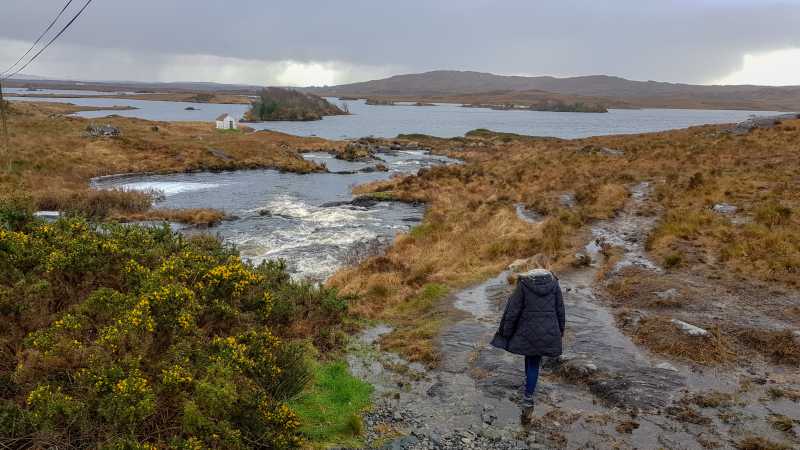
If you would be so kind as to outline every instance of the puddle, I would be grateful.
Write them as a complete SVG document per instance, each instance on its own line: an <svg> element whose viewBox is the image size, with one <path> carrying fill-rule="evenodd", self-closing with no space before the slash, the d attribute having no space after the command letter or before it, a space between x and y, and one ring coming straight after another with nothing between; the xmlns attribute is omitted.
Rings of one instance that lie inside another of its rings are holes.
<svg viewBox="0 0 800 450"><path fill-rule="evenodd" d="M631 198L628 206L615 218L597 223L590 228L594 239L586 246L586 250L594 260L598 258L603 245L608 245L622 249L624 253L611 272L616 273L625 267L636 266L659 273L664 271L646 255L645 244L648 232L654 227L657 220L657 216L646 216L637 214L637 208L648 197L651 187L649 182L643 182L631 188Z"/></svg>

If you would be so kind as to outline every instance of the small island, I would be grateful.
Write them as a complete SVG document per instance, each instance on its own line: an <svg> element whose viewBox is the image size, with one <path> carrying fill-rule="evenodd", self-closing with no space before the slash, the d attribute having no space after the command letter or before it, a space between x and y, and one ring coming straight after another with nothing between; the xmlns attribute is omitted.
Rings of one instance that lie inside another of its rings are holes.
<svg viewBox="0 0 800 450"><path fill-rule="evenodd" d="M549 101L539 102L531 104L503 104L499 105L493 104L463 104L462 107L477 108L487 108L495 110L512 110L535 111L562 112L600 113L608 113L606 105L580 102L569 103L565 102L548 100Z"/></svg>
<svg viewBox="0 0 800 450"><path fill-rule="evenodd" d="M261 90L257 98L252 102L250 110L245 114L244 121L308 121L321 120L323 116L344 115L348 113L319 96L290 89L270 87Z"/></svg>
<svg viewBox="0 0 800 450"><path fill-rule="evenodd" d="M381 106L393 106L395 105L394 101L385 99L382 99L368 98L365 103L366 105Z"/></svg>

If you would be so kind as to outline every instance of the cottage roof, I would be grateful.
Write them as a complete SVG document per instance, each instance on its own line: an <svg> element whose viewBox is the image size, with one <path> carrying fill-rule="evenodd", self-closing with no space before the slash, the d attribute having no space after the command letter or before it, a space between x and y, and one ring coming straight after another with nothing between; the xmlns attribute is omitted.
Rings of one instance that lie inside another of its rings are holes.
<svg viewBox="0 0 800 450"><path fill-rule="evenodd" d="M226 118L230 116L231 115L227 113L223 113L225 114L222 114L215 119L218 121L222 121L226 119Z"/></svg>

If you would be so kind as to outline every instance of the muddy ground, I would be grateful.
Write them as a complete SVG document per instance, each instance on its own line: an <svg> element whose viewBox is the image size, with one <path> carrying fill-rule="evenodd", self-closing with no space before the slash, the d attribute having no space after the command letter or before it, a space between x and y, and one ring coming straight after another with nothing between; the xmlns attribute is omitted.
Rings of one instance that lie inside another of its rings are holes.
<svg viewBox="0 0 800 450"><path fill-rule="evenodd" d="M488 346L511 290L509 272L452 296L452 321L438 339L442 360L433 371L378 349L377 341L392 329L381 325L364 333L348 357L354 373L376 386L375 408L364 416L369 447L396 449L457 449L593 448L688 449L733 448L761 449L800 448L800 372L797 365L749 342L764 343L754 334L784 333L781 344L798 345L798 293L753 284L713 269L664 270L647 256L646 239L660 211L650 199L651 182L631 186L631 197L625 209L612 220L595 223L586 239L584 266L558 273L568 313L564 356L544 362L534 411L523 411L519 406L523 381L522 358ZM537 227L537 216L518 208L519 218ZM682 331L683 322L699 327L700 331ZM514 264L516 270L525 270L525 264Z"/></svg>

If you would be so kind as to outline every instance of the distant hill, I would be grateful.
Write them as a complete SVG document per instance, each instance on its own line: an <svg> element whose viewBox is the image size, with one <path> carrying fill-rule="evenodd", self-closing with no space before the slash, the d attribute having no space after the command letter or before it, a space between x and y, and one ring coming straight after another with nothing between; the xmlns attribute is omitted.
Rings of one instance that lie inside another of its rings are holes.
<svg viewBox="0 0 800 450"><path fill-rule="evenodd" d="M592 97L605 101L609 105L626 105L630 107L652 107L775 110L800 111L800 86L772 87L747 85L725 86L713 86L647 81L635 81L617 77L602 75L562 78L547 76L530 77L497 75L470 71L433 71L424 73L393 76L385 79L327 87L306 88L307 91L326 96L374 97L422 100L428 100L435 97L486 96L502 91L507 95L525 91L542 91L552 94L556 100L562 95Z"/></svg>
<svg viewBox="0 0 800 450"><path fill-rule="evenodd" d="M800 111L800 86L771 87L748 85L712 86L650 81L635 81L613 76L600 75L563 78L544 76L533 77L496 75L490 73L442 70L416 74L397 75L385 79L334 86L301 88L302 91L324 96L351 97L391 100L429 102L433 101L472 104L516 104L534 106L543 102L571 104L576 102L620 108L657 107L707 109L748 109L757 110ZM113 92L124 91L166 93L222 93L236 95L257 96L261 86L194 82L153 83L121 81L110 82L96 81L10 79L4 83L4 87L30 87L56 89L77 89Z"/></svg>

